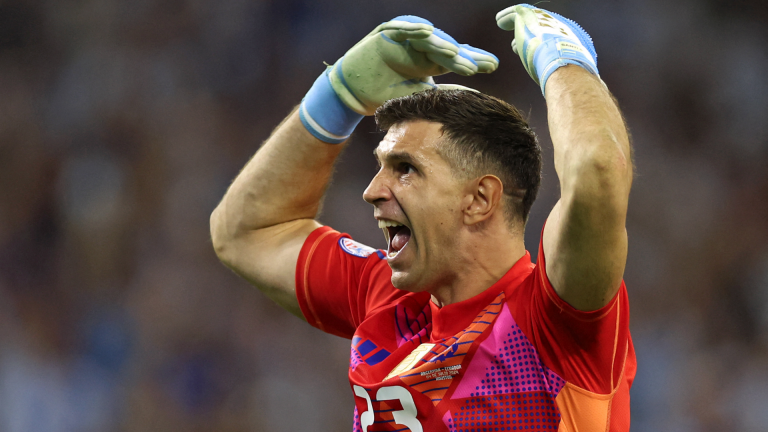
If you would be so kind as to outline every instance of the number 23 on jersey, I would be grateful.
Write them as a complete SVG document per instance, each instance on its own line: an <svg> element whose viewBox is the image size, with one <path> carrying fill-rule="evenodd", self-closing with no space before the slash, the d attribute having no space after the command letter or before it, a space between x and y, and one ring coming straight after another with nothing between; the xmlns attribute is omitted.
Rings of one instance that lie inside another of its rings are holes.
<svg viewBox="0 0 768 432"><path fill-rule="evenodd" d="M395 423L405 426L412 432L423 432L423 428L417 417L417 408L412 396L405 388L398 386L388 386L379 388L376 393L375 400L381 402L399 400L403 408L392 412ZM365 399L367 404L367 409L359 415L362 432L367 432L369 426L374 423L374 411L371 397L369 395L367 390L360 386L353 385L354 392L357 396Z"/></svg>

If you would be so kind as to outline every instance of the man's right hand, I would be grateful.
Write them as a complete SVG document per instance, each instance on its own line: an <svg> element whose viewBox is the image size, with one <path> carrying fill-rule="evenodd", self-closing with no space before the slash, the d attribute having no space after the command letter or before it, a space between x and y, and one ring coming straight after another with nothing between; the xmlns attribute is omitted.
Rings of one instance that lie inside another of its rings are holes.
<svg viewBox="0 0 768 432"><path fill-rule="evenodd" d="M453 38L424 19L413 16L400 16L378 26L334 64L329 74L332 86L344 103L359 114L372 115L378 107L388 100L421 91L435 86L432 77L452 72L465 76L493 72L498 66L498 59L491 53L466 45L461 45Z"/></svg>
<svg viewBox="0 0 768 432"><path fill-rule="evenodd" d="M388 100L437 86L431 77L453 72L464 76L493 72L498 66L498 60L493 54L458 42L423 18L412 16L400 16L378 26L321 75L302 102L301 113L302 121L307 129L318 138L328 143L337 143L346 139L363 116L373 115L376 109ZM445 86L453 89L460 86Z"/></svg>

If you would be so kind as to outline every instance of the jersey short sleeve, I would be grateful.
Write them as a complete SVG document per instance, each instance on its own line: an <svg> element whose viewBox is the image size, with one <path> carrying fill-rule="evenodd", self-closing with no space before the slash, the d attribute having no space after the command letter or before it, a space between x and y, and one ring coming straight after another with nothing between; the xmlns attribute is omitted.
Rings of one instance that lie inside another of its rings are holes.
<svg viewBox="0 0 768 432"><path fill-rule="evenodd" d="M537 291L533 298L536 326L541 333L542 348L551 363L573 382L586 389L598 393L610 393L619 382L629 342L629 306L626 287L623 281L618 292L607 305L598 310L588 312L577 310L558 296L547 276L543 243L539 249L535 278Z"/></svg>
<svg viewBox="0 0 768 432"><path fill-rule="evenodd" d="M385 259L384 252L361 244L351 239L349 235L340 233L329 227L320 227L311 233L306 240L299 255L296 271L296 294L303 315L311 325L325 332L350 339L356 329L369 313L379 307L390 303L407 293L393 287L391 283L391 271Z"/></svg>
<svg viewBox="0 0 768 432"><path fill-rule="evenodd" d="M585 424L605 426L594 430L621 431L629 429L629 389L635 376L636 360L629 331L629 306L625 284L622 282L620 289L607 305L598 310L586 312L577 310L560 298L547 277L543 244L540 242L537 262L529 289L518 297L515 314L521 317L520 326L535 346L544 364L564 379L567 383L558 397L558 404L564 419L568 418L567 430L580 430Z"/></svg>

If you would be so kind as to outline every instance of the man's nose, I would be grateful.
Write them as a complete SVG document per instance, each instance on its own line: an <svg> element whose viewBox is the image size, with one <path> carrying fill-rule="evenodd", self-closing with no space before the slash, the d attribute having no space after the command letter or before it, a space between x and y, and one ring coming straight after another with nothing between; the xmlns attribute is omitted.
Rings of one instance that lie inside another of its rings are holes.
<svg viewBox="0 0 768 432"><path fill-rule="evenodd" d="M391 197L391 191L387 183L382 174L383 170L380 170L370 183L363 193L363 197L366 202L373 204L378 201L387 200Z"/></svg>

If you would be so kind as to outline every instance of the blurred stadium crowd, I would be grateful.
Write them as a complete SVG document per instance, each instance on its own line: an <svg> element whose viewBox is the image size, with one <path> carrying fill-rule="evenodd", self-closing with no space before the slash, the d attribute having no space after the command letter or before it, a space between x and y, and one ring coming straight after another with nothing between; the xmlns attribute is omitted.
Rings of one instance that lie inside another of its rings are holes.
<svg viewBox="0 0 768 432"><path fill-rule="evenodd" d="M293 0L4 0L0 2L0 430L7 432L122 431L350 431L353 398L347 384L348 341L323 334L274 306L217 262L210 244L207 219L233 177L279 121L296 105L319 73L380 22L405 13L426 17L460 40L497 53L501 68L491 76L437 78L469 85L509 101L527 111L540 136L547 160L543 189L528 224L527 246L535 255L541 226L557 195L543 99L508 46L513 36L495 28L494 13L512 3L486 0L360 2ZM628 221L630 252L626 275L639 368L632 394L633 431L765 431L768 417L768 157L768 6L757 0L604 1L586 0L541 4L581 23L594 37L602 75L623 108L634 137L637 172ZM377 248L385 243L360 195L376 168L371 152L381 135L366 118L343 157L320 219Z"/></svg>

